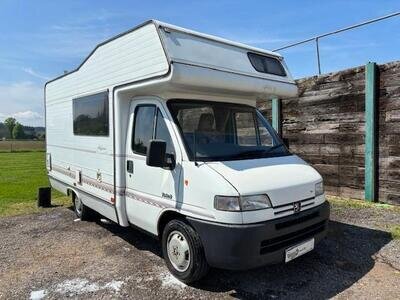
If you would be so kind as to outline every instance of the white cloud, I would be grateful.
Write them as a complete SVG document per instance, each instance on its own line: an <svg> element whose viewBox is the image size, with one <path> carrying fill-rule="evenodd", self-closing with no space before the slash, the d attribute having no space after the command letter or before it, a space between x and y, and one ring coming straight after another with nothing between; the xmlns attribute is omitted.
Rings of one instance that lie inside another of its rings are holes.
<svg viewBox="0 0 400 300"><path fill-rule="evenodd" d="M34 77L41 79L46 80L46 81L50 79L49 77L42 75L30 68L22 68L22 69L24 72L29 74Z"/></svg>
<svg viewBox="0 0 400 300"><path fill-rule="evenodd" d="M42 114L28 110L28 111L15 112L15 113L10 114L6 114L0 113L0 121L4 121L6 118L11 117L15 118L18 122L24 125L29 126L43 126L44 124L44 119Z"/></svg>
<svg viewBox="0 0 400 300"><path fill-rule="evenodd" d="M30 124L36 124L41 121L43 120L43 116L39 113L28 110L28 111L17 112L11 115L16 119L20 122L20 123L29 125Z"/></svg>
<svg viewBox="0 0 400 300"><path fill-rule="evenodd" d="M29 111L14 112L16 113L8 114L0 113L0 120L1 122L5 120L6 118L11 117L15 118L18 122L24 125L29 126L44 126L44 120L43 115L37 112L32 111L28 110Z"/></svg>
<svg viewBox="0 0 400 300"><path fill-rule="evenodd" d="M40 126L44 125L43 114L44 110L43 105L43 87L40 86L28 81L29 82L18 82L7 84L0 84L0 119L3 120L9 116L13 116L21 123L25 125Z"/></svg>

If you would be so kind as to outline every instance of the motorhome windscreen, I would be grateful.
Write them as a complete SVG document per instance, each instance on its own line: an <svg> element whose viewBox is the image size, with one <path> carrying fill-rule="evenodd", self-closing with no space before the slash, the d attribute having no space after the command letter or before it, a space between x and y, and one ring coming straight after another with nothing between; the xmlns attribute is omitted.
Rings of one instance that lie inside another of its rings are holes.
<svg viewBox="0 0 400 300"><path fill-rule="evenodd" d="M169 100L168 105L169 109L174 119L180 130L189 156L191 160L197 159L203 161L221 161L247 159L252 159L291 155L267 121L256 109L251 106L227 103L204 101L182 100Z"/></svg>

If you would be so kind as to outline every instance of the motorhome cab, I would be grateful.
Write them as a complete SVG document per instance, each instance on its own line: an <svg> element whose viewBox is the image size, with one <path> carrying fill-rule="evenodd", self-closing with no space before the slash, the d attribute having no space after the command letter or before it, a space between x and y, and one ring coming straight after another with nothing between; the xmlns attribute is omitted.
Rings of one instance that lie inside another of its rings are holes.
<svg viewBox="0 0 400 300"><path fill-rule="evenodd" d="M287 262L313 249L326 233L329 207L325 199L321 175L297 156L292 154L256 107L256 100L295 96L298 90L282 58L279 54L214 37L156 21L150 21L98 45L77 69L47 83L45 87L47 167L49 179L54 188L72 196L76 214L84 220L93 210L122 226L134 225L156 236L161 240L163 253L168 268L177 278L185 282L195 281L205 275L209 266L228 269L248 269L272 263Z"/></svg>

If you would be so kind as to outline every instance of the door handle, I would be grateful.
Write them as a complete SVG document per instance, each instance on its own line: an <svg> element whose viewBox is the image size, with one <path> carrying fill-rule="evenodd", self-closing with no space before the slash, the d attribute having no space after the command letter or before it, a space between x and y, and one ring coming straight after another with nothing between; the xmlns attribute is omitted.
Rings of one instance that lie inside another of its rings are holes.
<svg viewBox="0 0 400 300"><path fill-rule="evenodd" d="M127 160L127 172L133 174L134 170L133 160L132 162L132 160Z"/></svg>

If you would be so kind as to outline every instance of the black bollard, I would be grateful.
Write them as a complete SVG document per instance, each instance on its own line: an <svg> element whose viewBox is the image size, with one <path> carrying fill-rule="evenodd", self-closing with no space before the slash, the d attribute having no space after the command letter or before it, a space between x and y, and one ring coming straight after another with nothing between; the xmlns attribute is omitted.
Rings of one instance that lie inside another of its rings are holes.
<svg viewBox="0 0 400 300"><path fill-rule="evenodd" d="M38 207L51 207L51 188L49 187L40 187L38 188L37 201Z"/></svg>

